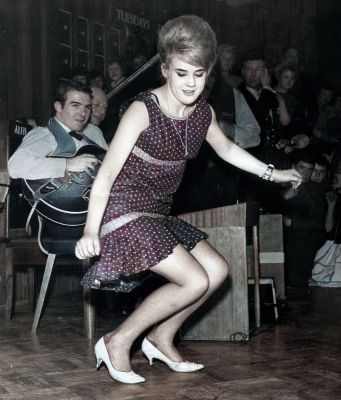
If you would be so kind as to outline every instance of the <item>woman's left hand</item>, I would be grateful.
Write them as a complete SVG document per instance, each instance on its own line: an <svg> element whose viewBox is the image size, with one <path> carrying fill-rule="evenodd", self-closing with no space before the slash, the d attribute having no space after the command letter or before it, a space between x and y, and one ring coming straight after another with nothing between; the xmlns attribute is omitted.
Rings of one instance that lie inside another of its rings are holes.
<svg viewBox="0 0 341 400"><path fill-rule="evenodd" d="M274 169L272 175L272 179L274 182L281 183L290 182L295 189L301 184L302 180L302 178L298 171L294 169L280 170Z"/></svg>

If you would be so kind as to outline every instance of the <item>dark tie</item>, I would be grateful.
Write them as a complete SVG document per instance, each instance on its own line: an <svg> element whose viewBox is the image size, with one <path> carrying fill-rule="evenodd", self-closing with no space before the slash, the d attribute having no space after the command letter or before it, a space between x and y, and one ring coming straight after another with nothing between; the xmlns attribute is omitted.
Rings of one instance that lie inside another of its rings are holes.
<svg viewBox="0 0 341 400"><path fill-rule="evenodd" d="M80 134L75 131L70 131L69 134L73 137L80 141L83 139L83 135Z"/></svg>

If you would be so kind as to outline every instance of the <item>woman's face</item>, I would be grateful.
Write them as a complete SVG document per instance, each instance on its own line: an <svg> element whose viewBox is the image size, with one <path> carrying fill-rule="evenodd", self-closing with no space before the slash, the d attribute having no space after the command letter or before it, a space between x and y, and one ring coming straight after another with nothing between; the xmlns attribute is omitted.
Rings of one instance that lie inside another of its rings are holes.
<svg viewBox="0 0 341 400"><path fill-rule="evenodd" d="M332 183L331 186L335 191L341 192L341 173L335 173L333 177Z"/></svg>
<svg viewBox="0 0 341 400"><path fill-rule="evenodd" d="M122 78L123 76L123 72L121 67L118 62L114 62L108 66L108 74L110 78L112 81L116 81Z"/></svg>
<svg viewBox="0 0 341 400"><path fill-rule="evenodd" d="M289 90L294 86L295 82L295 74L293 71L289 70L284 70L281 75L279 79L279 86L286 90Z"/></svg>
<svg viewBox="0 0 341 400"><path fill-rule="evenodd" d="M164 76L167 80L167 84L174 97L182 104L189 105L195 102L202 92L204 88L208 74L206 70L199 66L190 64L175 55L171 60L168 66L163 65L162 70Z"/></svg>

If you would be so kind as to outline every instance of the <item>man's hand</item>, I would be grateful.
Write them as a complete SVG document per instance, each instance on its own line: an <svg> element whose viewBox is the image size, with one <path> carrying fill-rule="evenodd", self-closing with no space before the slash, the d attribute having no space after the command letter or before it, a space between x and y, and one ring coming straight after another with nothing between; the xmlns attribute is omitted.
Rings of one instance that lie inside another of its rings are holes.
<svg viewBox="0 0 341 400"><path fill-rule="evenodd" d="M83 172L89 169L93 170L95 166L98 162L97 158L93 155L87 154L83 154L69 159L67 159L66 166L66 171L69 172Z"/></svg>
<svg viewBox="0 0 341 400"><path fill-rule="evenodd" d="M267 68L264 68L263 72L262 73L261 79L261 83L263 87L270 87L271 83L271 76Z"/></svg>

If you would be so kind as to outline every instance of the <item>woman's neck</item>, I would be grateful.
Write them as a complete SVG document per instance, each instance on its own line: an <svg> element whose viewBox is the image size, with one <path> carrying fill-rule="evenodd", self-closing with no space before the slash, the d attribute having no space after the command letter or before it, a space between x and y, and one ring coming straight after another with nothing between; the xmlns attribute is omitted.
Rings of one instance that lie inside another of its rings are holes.
<svg viewBox="0 0 341 400"><path fill-rule="evenodd" d="M162 87L154 91L157 95L160 103L160 107L169 115L176 118L184 118L190 113L194 106L184 104L177 100L173 94L169 91L167 84Z"/></svg>

